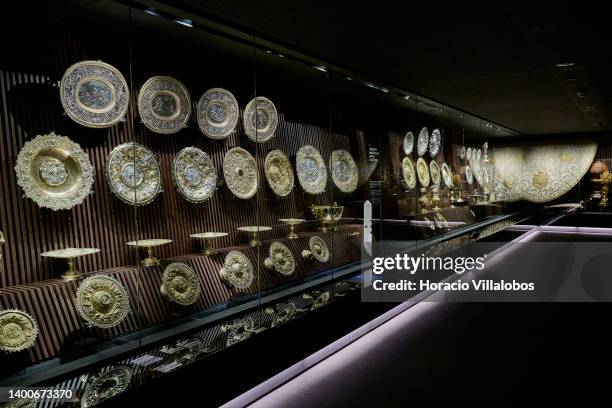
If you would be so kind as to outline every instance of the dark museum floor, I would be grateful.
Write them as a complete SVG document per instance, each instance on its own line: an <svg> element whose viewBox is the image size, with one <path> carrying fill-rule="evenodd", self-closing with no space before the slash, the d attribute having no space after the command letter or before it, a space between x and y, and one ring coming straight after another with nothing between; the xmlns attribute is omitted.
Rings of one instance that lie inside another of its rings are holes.
<svg viewBox="0 0 612 408"><path fill-rule="evenodd" d="M610 354L601 352L610 347L612 335L605 324L593 324L610 312L606 304L457 303L449 304L423 302L406 311L254 403L255 407L370 407L381 406L396 407L413 405L417 402L426 402L435 406L453 402L485 403L498 406L561 402L578 393L585 399L595 398L607 389L605 370L611 362Z"/></svg>

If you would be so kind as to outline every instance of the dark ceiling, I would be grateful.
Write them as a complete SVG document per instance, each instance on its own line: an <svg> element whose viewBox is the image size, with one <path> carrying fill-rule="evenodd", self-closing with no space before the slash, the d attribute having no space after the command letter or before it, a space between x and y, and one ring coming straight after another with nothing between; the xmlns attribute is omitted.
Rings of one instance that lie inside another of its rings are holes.
<svg viewBox="0 0 612 408"><path fill-rule="evenodd" d="M597 2L571 2L535 1L527 2L505 1L457 1L429 0L424 2L346 1L313 2L305 1L182 0L170 2L175 6L183 5L200 10L209 17L232 23L269 39L275 38L330 62L371 75L394 85L438 100L527 134L545 134L591 132L611 129L608 117L612 110L610 103L612 84L609 78L608 11ZM557 67L557 63L574 62L574 67Z"/></svg>

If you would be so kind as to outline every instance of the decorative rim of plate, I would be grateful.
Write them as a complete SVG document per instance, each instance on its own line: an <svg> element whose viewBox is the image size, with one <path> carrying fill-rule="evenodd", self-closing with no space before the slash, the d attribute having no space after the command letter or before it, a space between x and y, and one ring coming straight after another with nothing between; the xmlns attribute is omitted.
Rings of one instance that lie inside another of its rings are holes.
<svg viewBox="0 0 612 408"><path fill-rule="evenodd" d="M278 114L274 103L269 99L260 95L259 97L253 98L247 105L244 112L244 116L243 120L245 133L249 139L257 143L263 143L274 137L278 124ZM264 128L260 128L252 122L257 119L257 113L262 110L265 110L267 120Z"/></svg>
<svg viewBox="0 0 612 408"><path fill-rule="evenodd" d="M162 190L160 165L154 153L146 147L135 142L128 142L116 146L111 152L107 158L106 167L106 178L111 191L122 201L131 205L141 206L146 205L152 202ZM127 184L127 177L137 178L134 173L138 173L134 167L135 159L126 161L119 166L120 163L114 164L115 157L125 154L124 150L131 149L137 150L146 157L145 170L146 174L138 174L139 180L130 181L138 184L133 187ZM143 199L138 199L138 192L144 190L140 187L146 180L147 175L152 175L157 179L152 184L151 191L146 194ZM114 182L121 182L122 189L118 189ZM131 165L131 171L127 166Z"/></svg>
<svg viewBox="0 0 612 408"><path fill-rule="evenodd" d="M359 182L359 171L355 161L349 152L343 149L333 150L330 156L330 161L329 165L332 177L332 180L338 189L345 193L351 193L356 190ZM340 163L346 163L345 167L340 166Z"/></svg>
<svg viewBox="0 0 612 408"><path fill-rule="evenodd" d="M324 193L327 182L327 169L320 153L314 146L306 145L299 148L296 157L296 167L299 183L306 192L314 195ZM316 168L317 169L304 169L305 160L311 160Z"/></svg>
<svg viewBox="0 0 612 408"><path fill-rule="evenodd" d="M205 201L212 197L216 189L218 179L218 175L216 169L212 160L208 154L200 149L195 147L186 147L178 152L172 164L172 175L175 187L180 194L188 201L194 203L200 203Z"/></svg>
<svg viewBox="0 0 612 408"><path fill-rule="evenodd" d="M79 145L68 138L51 132L45 135L38 135L33 139L25 143L18 155L15 168L17 179L17 184L23 189L25 196L33 200L38 206L51 209L55 211L61 209L69 209L82 203L92 190L94 179L94 169L87 154ZM35 161L40 165L36 175L32 174L32 166L34 159L38 159L41 152L54 151L59 148L70 154L63 154L59 157L52 157L58 155L50 155L45 162ZM73 186L62 194L51 194L40 185L45 184L48 190L60 189L68 181L74 182ZM79 176L72 173L71 167L66 165L66 160L69 156L80 172Z"/></svg>
<svg viewBox="0 0 612 408"><path fill-rule="evenodd" d="M0 350L10 353L17 352L33 347L35 343L39 333L38 325L35 319L31 315L24 311L16 309L9 309L5 310L0 310L0 337ZM10 325L15 329L3 330L6 325Z"/></svg>
<svg viewBox="0 0 612 408"><path fill-rule="evenodd" d="M202 95L197 104L197 113L196 115L199 128L206 136L212 139L218 140L227 138L234 130L237 124L239 116L239 108L238 103L234 95L229 91L222 88L211 88ZM211 112L207 109L213 105L223 107L222 120L218 120L215 116L220 112Z"/></svg>
<svg viewBox="0 0 612 408"><path fill-rule="evenodd" d="M402 161L402 173L406 184L408 188L413 189L416 187L416 181L417 175L416 177L414 166L412 162L409 157L405 157Z"/></svg>
<svg viewBox="0 0 612 408"><path fill-rule="evenodd" d="M466 165L465 170L466 181L471 185L473 184L473 174L471 169L469 165Z"/></svg>
<svg viewBox="0 0 612 408"><path fill-rule="evenodd" d="M81 282L77 290L75 304L80 316L87 321L88 325L103 328L110 328L119 324L126 318L130 311L130 305L128 293L121 283L116 279L107 275L97 275L88 277ZM100 291L95 289L96 286L101 287L106 290L105 295L100 297L96 296ZM114 300L114 304L109 308L108 296L111 296L110 290L115 297L110 300ZM104 315L96 306L96 302L102 308L108 309ZM90 297L86 300L82 298Z"/></svg>
<svg viewBox="0 0 612 408"><path fill-rule="evenodd" d="M181 262L175 262L168 265L165 269L162 276L162 281L161 292L171 301L184 306L190 305L196 302L201 292L200 283L198 276L192 268L186 264Z"/></svg>
<svg viewBox="0 0 612 408"><path fill-rule="evenodd" d="M309 248L314 258L323 263L328 262L330 258L330 254L328 246L322 238L318 236L312 236L309 240ZM321 249L320 253L314 249L317 244Z"/></svg>
<svg viewBox="0 0 612 408"><path fill-rule="evenodd" d="M423 158L419 157L416 164L416 170L417 176L421 185L424 187L428 187L430 183L430 179L429 168L427 164Z"/></svg>
<svg viewBox="0 0 612 408"><path fill-rule="evenodd" d="M439 129L435 128L432 132L429 139L429 154L431 158L434 158L438 153L440 150L442 137L441 139L441 133Z"/></svg>
<svg viewBox="0 0 612 408"><path fill-rule="evenodd" d="M405 135L403 141L403 150L405 155L410 155L412 152L414 148L414 135L412 131L408 131Z"/></svg>
<svg viewBox="0 0 612 408"><path fill-rule="evenodd" d="M441 179L440 169L438 164L433 159L429 164L430 176L432 183L436 187L440 185Z"/></svg>
<svg viewBox="0 0 612 408"><path fill-rule="evenodd" d="M417 154L419 157L424 155L427 150L429 142L429 132L427 128L428 127L423 127L420 131L417 140Z"/></svg>
<svg viewBox="0 0 612 408"><path fill-rule="evenodd" d="M92 128L104 128L109 127L122 120L126 114L130 101L128 85L121 72L111 65L101 61L85 60L73 64L65 71L60 83L60 100L67 115L74 121L84 126ZM104 84L111 92L111 101L103 107L97 108L89 107L82 102L78 96L80 89L85 83L95 81ZM79 71L88 69L95 72L89 73L85 72L81 74Z"/></svg>
<svg viewBox="0 0 612 408"><path fill-rule="evenodd" d="M453 184L452 181L452 177L450 167L446 164L448 163L444 162L441 167L442 178L447 188L451 188Z"/></svg>
<svg viewBox="0 0 612 408"><path fill-rule="evenodd" d="M155 76L150 78L144 83L140 89L138 97L138 110L141 121L148 129L156 133L165 134L172 134L177 132L186 127L188 121L191 114L191 100L188 92L185 86L178 80L168 76ZM159 95L164 95L170 97L175 109L171 115L165 116L156 113L152 106L153 98Z"/></svg>
<svg viewBox="0 0 612 408"><path fill-rule="evenodd" d="M240 147L234 147L227 151L224 157L223 166L223 172L226 185L235 196L241 199L249 199L256 194L258 186L258 173L256 161L248 151Z"/></svg>
<svg viewBox="0 0 612 408"><path fill-rule="evenodd" d="M294 185L295 177L291 163L287 155L283 151L276 149L269 152L265 158L264 171L267 181L270 187L277 196L282 197L289 195L293 189ZM281 166L286 171L287 177L283 177ZM271 167L276 163L275 167ZM279 170L274 170L275 168Z"/></svg>
<svg viewBox="0 0 612 408"><path fill-rule="evenodd" d="M237 289L240 290L248 289L251 285L254 279L253 265L246 255L239 251L230 251L226 256L223 267L220 273L221 278ZM236 275L236 271L231 269L230 262L234 259L239 259L243 269L239 272L247 274L245 277L237 278Z"/></svg>

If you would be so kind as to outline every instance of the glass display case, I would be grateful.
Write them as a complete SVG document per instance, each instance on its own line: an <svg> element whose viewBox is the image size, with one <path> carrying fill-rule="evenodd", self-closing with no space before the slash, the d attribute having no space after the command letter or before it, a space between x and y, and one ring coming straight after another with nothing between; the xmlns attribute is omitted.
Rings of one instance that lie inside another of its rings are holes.
<svg viewBox="0 0 612 408"><path fill-rule="evenodd" d="M517 222L516 213L530 207L519 203L530 190L508 182L510 174L525 174L546 202L567 194L601 207L607 194L605 163L585 176L598 144L555 151L562 163L576 165L571 177L558 179L553 166L527 173L543 152L528 155L499 141L514 132L475 116L373 80L290 48L160 3L101 1L62 1L30 12L31 24L21 27L10 12L3 16L4 38L11 38L0 67L1 116L0 313L0 384L14 386L80 382L76 393L84 407L124 391L138 377L161 374L240 341L344 295L339 290L359 287L347 279L361 272L374 256L486 238ZM111 380L112 390L95 389ZM558 189L542 195L549 184Z"/></svg>

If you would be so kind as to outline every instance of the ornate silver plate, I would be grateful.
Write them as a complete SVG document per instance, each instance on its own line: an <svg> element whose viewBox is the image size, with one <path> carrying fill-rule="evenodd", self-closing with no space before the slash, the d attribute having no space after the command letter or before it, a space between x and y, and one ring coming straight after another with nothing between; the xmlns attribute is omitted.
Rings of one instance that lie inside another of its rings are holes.
<svg viewBox="0 0 612 408"><path fill-rule="evenodd" d="M462 159L462 160L466 158L466 147L464 146L462 146L460 152L460 159Z"/></svg>
<svg viewBox="0 0 612 408"><path fill-rule="evenodd" d="M248 289L251 285L254 279L254 274L253 267L249 259L245 255L238 251L232 251L227 254L225 259L223 268L219 271L220 278L225 282L240 290Z"/></svg>
<svg viewBox="0 0 612 408"><path fill-rule="evenodd" d="M131 382L132 376L132 371L129 367L123 366L115 366L95 377L88 383L81 401L81 408L88 408L96 405L103 401L118 395L126 391Z"/></svg>
<svg viewBox="0 0 612 408"><path fill-rule="evenodd" d="M269 257L265 259L265 266L269 269L273 269L283 275L291 275L295 270L295 260L289 248L280 242L273 242L269 249Z"/></svg>
<svg viewBox="0 0 612 408"><path fill-rule="evenodd" d="M271 327L276 327L281 325L292 319L297 311L297 307L295 303L291 302L283 305L277 305L277 310L275 314L274 318L271 324ZM274 313L274 311L271 312Z"/></svg>
<svg viewBox="0 0 612 408"><path fill-rule="evenodd" d="M228 333L226 341L226 348L236 344L241 342L249 338L252 334L256 332L255 323L252 317L248 316L243 318L237 319L226 325L222 325L222 330Z"/></svg>
<svg viewBox="0 0 612 408"><path fill-rule="evenodd" d="M83 319L87 321L88 325L103 328L110 328L116 326L124 320L130 311L130 306L128 294L124 287L115 279L106 275L98 275L84 279L78 287L75 302L77 310Z"/></svg>
<svg viewBox="0 0 612 408"><path fill-rule="evenodd" d="M402 171L405 182L408 188L413 189L416 185L416 176L415 172L414 167L409 157L404 157L402 164Z"/></svg>
<svg viewBox="0 0 612 408"><path fill-rule="evenodd" d="M469 165L466 165L465 170L466 181L471 185L473 184L473 174L471 169Z"/></svg>
<svg viewBox="0 0 612 408"><path fill-rule="evenodd" d="M481 149L478 149L476 155L476 160L478 160L478 162L481 158Z"/></svg>
<svg viewBox="0 0 612 408"><path fill-rule="evenodd" d="M233 132L237 123L239 115L239 109L237 101L232 93L222 88L212 88L204 93L198 102L197 107L197 118L198 124L202 132L208 137L214 139L224 139Z"/></svg>
<svg viewBox="0 0 612 408"><path fill-rule="evenodd" d="M76 205L81 204L85 198L91 191L94 179L94 171L88 156L78 144L65 137L52 133L45 135L40 135L25 143L18 155L15 168L18 184L23 190L26 196L34 201L41 207L45 207L54 210L69 209Z"/></svg>
<svg viewBox="0 0 612 408"><path fill-rule="evenodd" d="M440 129L435 128L432 132L430 137L429 140L429 154L431 158L434 158L438 153L440 149L441 143L441 134L439 130Z"/></svg>
<svg viewBox="0 0 612 408"><path fill-rule="evenodd" d="M429 165L430 174L432 183L436 187L440 185L441 178L440 173L440 169L437 163L433 160L432 160Z"/></svg>
<svg viewBox="0 0 612 408"><path fill-rule="evenodd" d="M98 61L81 61L71 66L65 71L60 84L60 98L66 114L73 120L81 125L93 128L101 128L108 127L122 120L126 113L129 103L129 89L125 80L121 73L111 65Z"/></svg>
<svg viewBox="0 0 612 408"><path fill-rule="evenodd" d="M416 170L419 181L423 188L424 187L428 187L430 182L430 178L429 169L425 161L422 157L419 157L416 164Z"/></svg>
<svg viewBox="0 0 612 408"><path fill-rule="evenodd" d="M148 149L142 145L132 142L128 142L120 145L114 148L108 156L106 167L106 174L108 183L111 190L117 197L128 204L137 205L146 205L153 201L158 194L162 191L161 184L160 166L154 154Z"/></svg>
<svg viewBox="0 0 612 408"><path fill-rule="evenodd" d="M424 155L427 150L429 141L429 133L427 128L423 127L419 133L417 141L417 154L419 157Z"/></svg>
<svg viewBox="0 0 612 408"><path fill-rule="evenodd" d="M34 318L24 311L23 310L4 310L0 311L0 350L7 352L16 352L33 347L38 335L38 325Z"/></svg>
<svg viewBox="0 0 612 408"><path fill-rule="evenodd" d="M306 192L312 194L319 194L325 191L325 189L327 182L327 170L324 162L318 150L312 146L307 145L300 148L297 153L296 160L296 166L299 183Z"/></svg>
<svg viewBox="0 0 612 408"><path fill-rule="evenodd" d="M257 166L255 160L249 152L239 147L234 147L225 154L223 165L224 178L228 187L233 194L239 198L244 199L248 199L254 196L257 190L258 184L258 179Z"/></svg>
<svg viewBox="0 0 612 408"><path fill-rule="evenodd" d="M244 114L244 126L245 132L250 139L255 142L260 143L266 142L274 136L278 123L278 116L276 108L272 101L264 97L256 97L247 104Z"/></svg>
<svg viewBox="0 0 612 408"><path fill-rule="evenodd" d="M294 172L290 161L286 154L280 150L271 150L266 157L264 167L266 178L270 187L277 196L284 197L291 193L294 185Z"/></svg>
<svg viewBox="0 0 612 408"><path fill-rule="evenodd" d="M414 136L412 132L408 131L405 136L403 140L403 150L406 155L410 155L412 153L414 146Z"/></svg>
<svg viewBox="0 0 612 408"><path fill-rule="evenodd" d="M193 269L184 263L178 262L174 262L167 266L164 271L162 278L162 284L160 290L169 300L184 306L190 305L196 302L200 294L200 282L198 276Z"/></svg>
<svg viewBox="0 0 612 408"><path fill-rule="evenodd" d="M471 161L472 157L472 148L470 147L468 147L466 153L466 159L470 161Z"/></svg>
<svg viewBox="0 0 612 408"><path fill-rule="evenodd" d="M168 134L176 133L185 127L189 119L191 111L191 101L187 90L181 82L173 78L166 76L156 76L147 80L140 90L138 97L138 109L140 117L145 126L155 133Z"/></svg>
<svg viewBox="0 0 612 408"><path fill-rule="evenodd" d="M358 185L359 177L359 172L356 164L350 153L348 151L341 149L333 151L330 157L330 168L333 182L343 193L350 193L354 192Z"/></svg>
<svg viewBox="0 0 612 408"><path fill-rule="evenodd" d="M173 162L172 173L175 185L179 193L190 202L199 203L209 199L213 194L217 185L217 173L213 163L209 156L203 151L195 147L188 147L181 150L177 155Z"/></svg>
<svg viewBox="0 0 612 408"><path fill-rule="evenodd" d="M446 163L443 163L441 167L442 180L447 188L451 188L453 184L451 171L449 167Z"/></svg>

